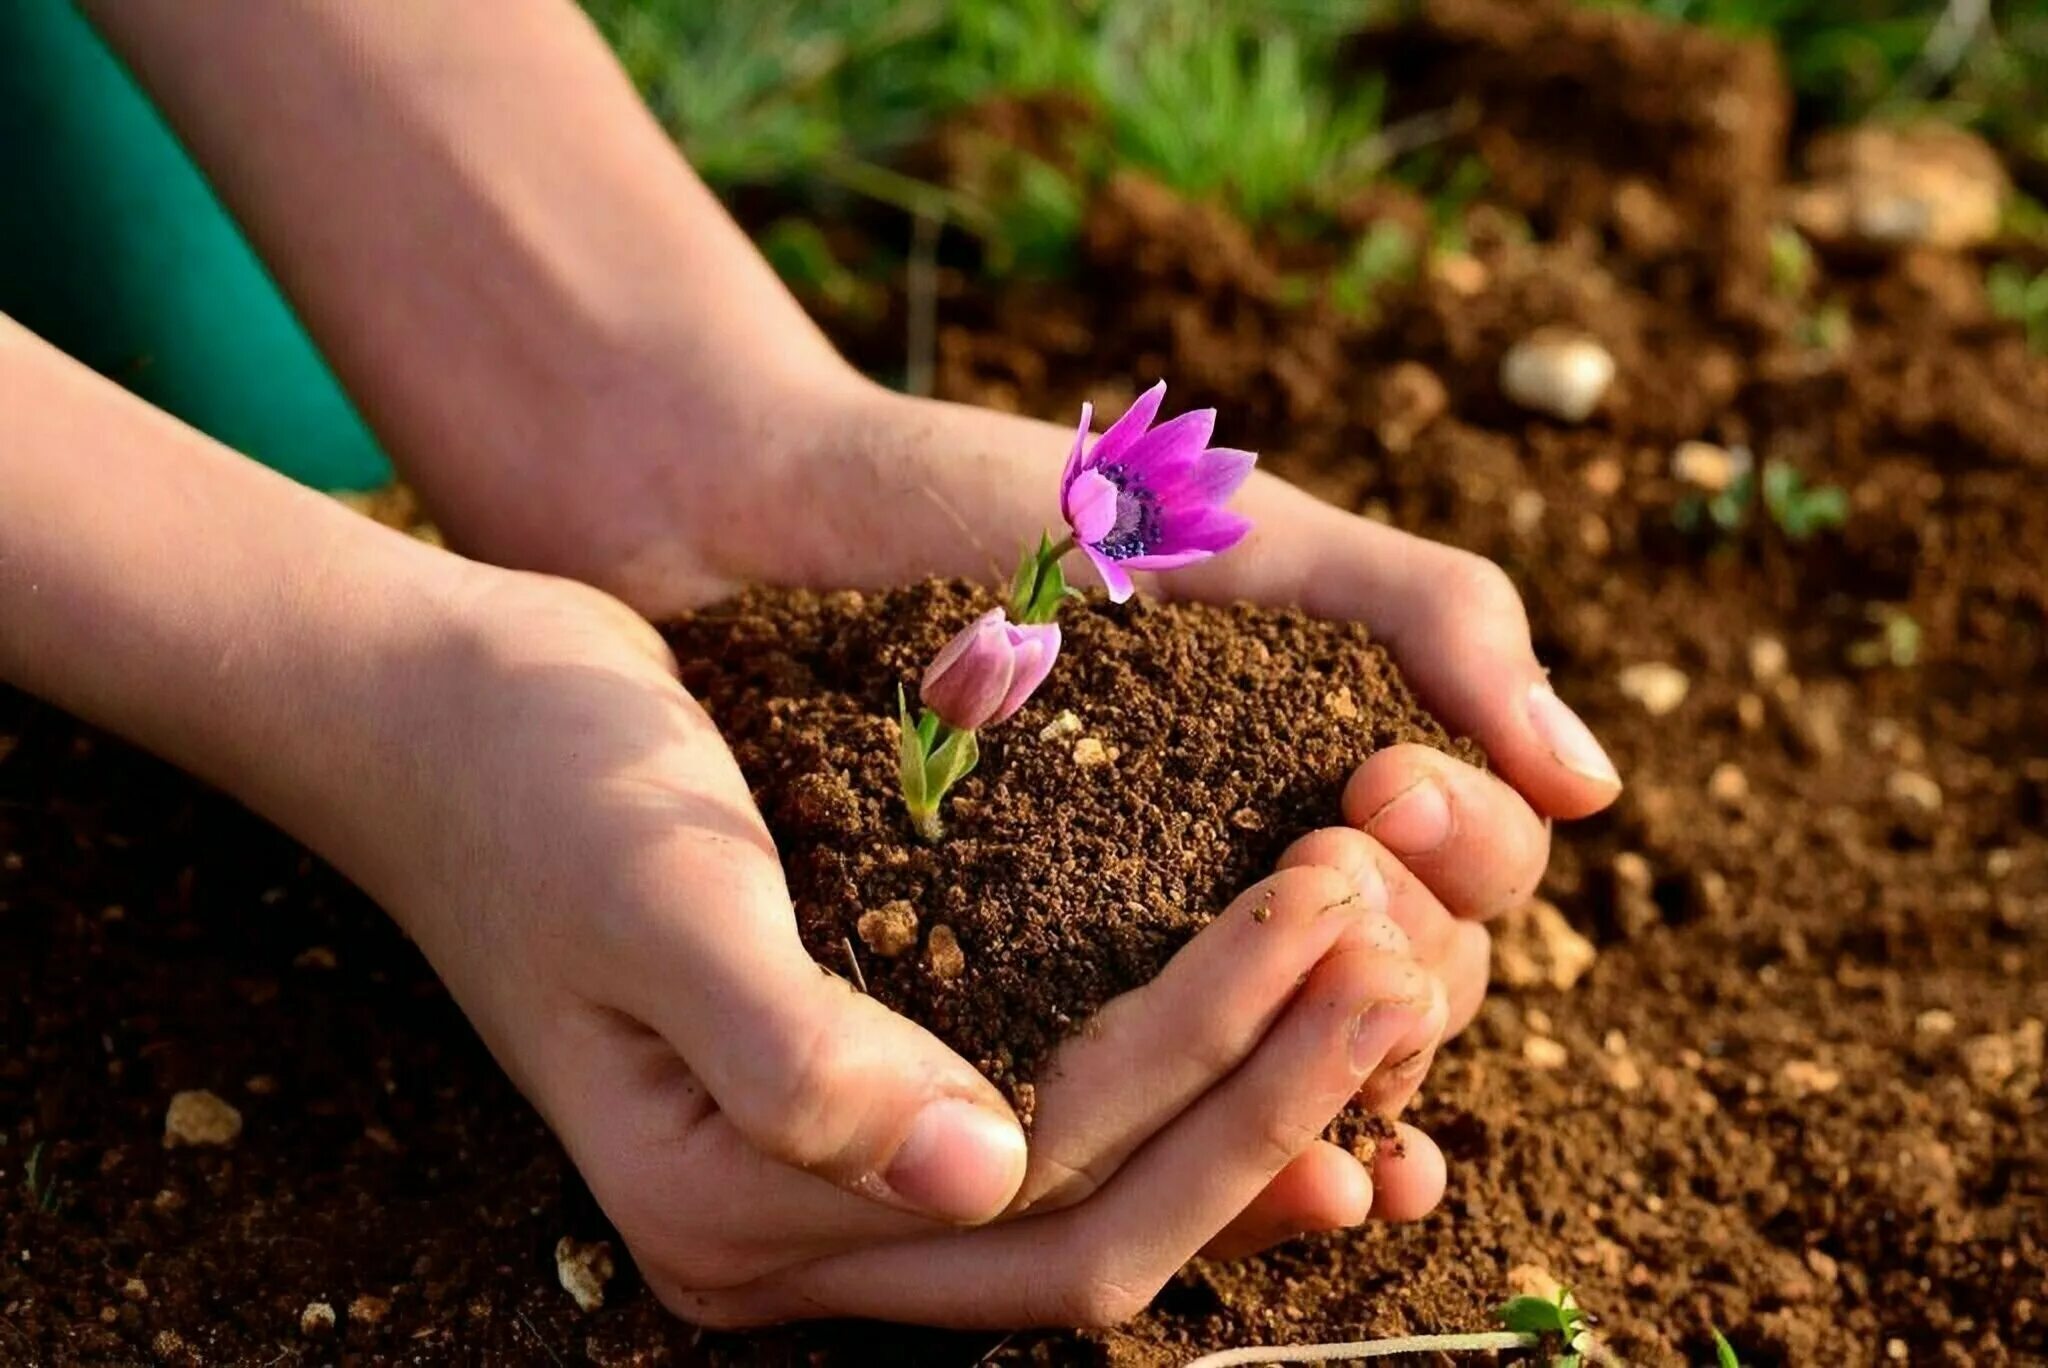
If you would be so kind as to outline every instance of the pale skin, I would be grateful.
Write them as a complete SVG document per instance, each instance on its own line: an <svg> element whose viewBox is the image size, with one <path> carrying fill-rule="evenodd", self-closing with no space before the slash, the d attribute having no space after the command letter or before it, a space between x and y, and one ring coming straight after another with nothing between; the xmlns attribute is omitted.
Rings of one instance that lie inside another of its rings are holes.
<svg viewBox="0 0 2048 1368"><path fill-rule="evenodd" d="M1072 434L1057 426L882 392L842 363L648 118L597 37L567 0L448 6L342 0L273 4L129 0L91 7L232 204L392 454L466 558L405 540L222 449L0 322L0 675L135 739L238 795L355 878L419 943L500 1061L555 1128L665 1305L713 1326L842 1313L965 1325L1104 1323L1128 1316L1197 1251L1236 1256L1303 1231L1424 1215L1442 1194L1443 1158L1419 1130L1370 1169L1315 1137L1354 1095L1392 1115L1412 1098L1440 1041L1470 1020L1486 987L1486 919L1530 894L1547 859L1548 821L1597 811L1620 787L1594 740L1546 687L1515 593L1487 562L1343 514L1262 475L1238 499L1260 529L1239 549L1139 592L1288 603L1373 624L1436 711L1488 749L1494 774L1409 746L1374 755L1347 787L1340 823L1302 839L1248 897L1271 905L1265 921L1228 912L1064 1049L1044 1082L1029 1146L999 1094L933 1037L813 966L799 944L774 847L715 728L675 682L668 652L647 624L754 582L880 586L931 573L982 576L1058 519L1056 476Z"/></svg>

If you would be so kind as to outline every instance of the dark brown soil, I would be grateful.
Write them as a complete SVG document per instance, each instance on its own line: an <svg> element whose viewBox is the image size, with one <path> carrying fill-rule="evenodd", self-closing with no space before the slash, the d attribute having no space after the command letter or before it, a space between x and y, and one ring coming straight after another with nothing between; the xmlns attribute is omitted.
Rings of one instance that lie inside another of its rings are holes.
<svg viewBox="0 0 2048 1368"><path fill-rule="evenodd" d="M944 841L928 845L908 828L896 778L896 687L914 692L921 667L954 632L996 603L988 590L936 583L882 595L758 591L677 625L669 634L689 686L730 741L778 840L807 946L820 963L849 976L854 956L868 991L925 1024L1029 1108L1029 1088L1048 1052L1113 996L1150 980L1177 948L1241 889L1266 874L1289 841L1336 820L1344 779L1372 750L1404 740L1450 747L1360 625L1319 622L1291 612L1091 601L1063 613L1064 652L1050 680L1013 720L984 734L981 764L946 803Z"/></svg>
<svg viewBox="0 0 2048 1368"><path fill-rule="evenodd" d="M1681 69L1752 99L1751 58L1617 30L1584 71L1502 60L1519 28L1437 9L1431 50L1475 73L1485 114L1472 143L1575 149L1525 191L1536 244L1484 215L1470 227L1483 282L1428 276L1364 323L1287 301L1279 256L1219 215L1126 181L1094 208L1080 281L992 288L943 272L939 385L946 395L1057 417L1165 374L1181 403L1220 403L1270 467L1343 505L1494 556L1518 579L1558 686L1603 733L1631 783L1613 815L1561 832L1547 893L1601 953L1576 987L1502 990L1437 1066L1416 1114L1452 1160L1446 1207L1420 1226L1326 1238L1235 1267L1194 1266L1129 1329L1105 1336L954 1336L831 1326L699 1340L621 1276L603 1313L581 1316L553 1284L554 1239L601 1231L561 1157L400 937L302 853L186 781L19 699L1 705L0 846L0 1362L271 1362L361 1361L869 1363L1178 1362L1197 1348L1481 1326L1519 1264L1570 1282L1633 1363L1703 1363L1714 1323L1755 1363L2048 1363L2048 1140L2040 1037L2048 996L2048 364L1984 309L1980 260L1925 252L1829 262L1811 293L1779 299L1685 244L1760 242L1782 146L1717 164L1640 155L1612 129L1626 89L1670 90ZM1719 538L1680 533L1670 447L1688 438L1744 443L1850 495L1846 527L1795 543L1762 519ZM1514 337L1560 320L1588 327L1616 353L1620 378L1599 414L1578 429L1527 418L1501 401L1494 366ZM172 1090L208 1086L242 1109L248 1126L232 1150L163 1150L158 1139ZM1686 225L1669 255L1592 211L1641 179ZM1683 670L1690 688L1670 714L1653 718L1620 688L1621 670L1654 661ZM827 318L857 353L900 365L901 332ZM1605 95L1590 107L1536 100L1531 82L1572 80ZM317 1297L343 1313L336 1339L306 1340L298 1316ZM1919 629L1910 657L1876 650L1882 619L1905 614ZM1809 320L1835 298L1852 324L1840 345L1817 345ZM1003 745L1008 766L1041 756L1030 719ZM347 1311L361 1293L390 1299L376 1325ZM1563 1045L1564 1068L1530 1062L1533 1037ZM1713 91L1685 89L1672 117L1713 106Z"/></svg>

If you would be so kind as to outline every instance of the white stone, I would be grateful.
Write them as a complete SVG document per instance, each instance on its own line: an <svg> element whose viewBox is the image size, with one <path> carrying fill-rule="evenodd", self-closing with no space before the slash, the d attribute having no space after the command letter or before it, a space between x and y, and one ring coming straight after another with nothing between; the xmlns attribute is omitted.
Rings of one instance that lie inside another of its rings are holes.
<svg viewBox="0 0 2048 1368"><path fill-rule="evenodd" d="M1615 378L1616 364L1611 352L1589 337L1557 329L1543 329L1513 344L1501 359L1499 382L1503 393L1517 405L1572 423L1582 422L1594 412Z"/></svg>
<svg viewBox="0 0 2048 1368"><path fill-rule="evenodd" d="M1641 706L1654 717L1666 716L1676 710L1683 702L1689 691L1690 677L1672 665L1660 662L1645 662L1625 667L1617 677L1617 684L1623 693Z"/></svg>
<svg viewBox="0 0 2048 1368"><path fill-rule="evenodd" d="M590 1312L603 1308L604 1289L615 1270L610 1244L604 1241L584 1242L564 1235L555 1246L555 1259L559 1283L582 1311Z"/></svg>

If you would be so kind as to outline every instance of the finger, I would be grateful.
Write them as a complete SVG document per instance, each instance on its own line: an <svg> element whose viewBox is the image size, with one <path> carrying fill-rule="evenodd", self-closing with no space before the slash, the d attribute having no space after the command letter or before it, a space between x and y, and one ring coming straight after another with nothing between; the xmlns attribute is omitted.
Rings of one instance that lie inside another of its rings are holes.
<svg viewBox="0 0 2048 1368"><path fill-rule="evenodd" d="M1391 953L1407 953L1408 941L1385 915L1386 890L1375 867L1368 864L1344 873L1303 865L1274 876L1246 891L1175 955L1154 980L1106 1004L1083 1032L1059 1047L1041 1084L1028 1172L1013 1211L1049 1209L1073 1204L1098 1189L1130 1154L1248 1057L1322 955L1346 937Z"/></svg>
<svg viewBox="0 0 2048 1368"><path fill-rule="evenodd" d="M1610 804L1622 786L1613 765L1588 728L1553 692L1533 651L1526 614L1511 581L1492 562L1338 510L1268 477L1254 477L1241 496L1241 507L1258 528L1234 555L1181 574L1173 588L1200 597L1295 603L1314 615L1365 621L1387 641L1422 700L1455 732L1475 738L1501 773L1545 817L1585 816Z"/></svg>
<svg viewBox="0 0 2048 1368"><path fill-rule="evenodd" d="M1419 1028L1404 1051L1391 1056L1364 1081L1354 1100L1372 1115L1394 1118L1412 1101L1434 1061L1437 1050L1445 1037L1449 1014L1448 998L1441 978L1432 975L1432 999L1423 1027Z"/></svg>
<svg viewBox="0 0 2048 1368"><path fill-rule="evenodd" d="M1373 1070L1435 1028L1426 1020L1434 981L1412 960L1345 943L1323 958L1251 1059L1122 1167L1109 1185L1081 1206L961 1234L914 1240L831 1258L745 1289L708 1295L657 1285L657 1295L685 1318L722 1326L828 1314L852 1314L954 1327L1110 1324L1136 1314L1173 1272L1240 1214L1320 1133Z"/></svg>
<svg viewBox="0 0 2048 1368"><path fill-rule="evenodd" d="M618 819L646 829L637 857L605 871L608 903L632 914L607 918L610 906L596 909L601 943L581 950L593 998L649 1025L673 1046L737 1130L767 1155L881 1202L963 1224L990 1219L1007 1205L1023 1176L1026 1144L1004 1099L982 1075L925 1030L820 970L801 946L776 853L736 766L701 711L677 690L689 722L614 785L631 798Z"/></svg>
<svg viewBox="0 0 2048 1368"><path fill-rule="evenodd" d="M1427 1134L1407 1123L1395 1122L1396 1138L1380 1147L1372 1168L1374 1199L1371 1214L1374 1219L1401 1222L1419 1220L1433 1212L1442 1200L1447 1180L1445 1159L1440 1149Z"/></svg>
<svg viewBox="0 0 2048 1368"><path fill-rule="evenodd" d="M1286 1166L1246 1209L1202 1248L1201 1256L1216 1259L1239 1259L1304 1234L1348 1228L1362 1223L1372 1212L1375 1199L1371 1175L1348 1150L1318 1139Z"/></svg>
<svg viewBox="0 0 2048 1368"><path fill-rule="evenodd" d="M1426 746L1404 743L1373 754L1354 772L1343 794L1345 820L1374 837L1423 881L1447 909L1459 916L1485 920L1521 905L1534 894L1548 860L1550 831L1518 794L1495 777Z"/></svg>
<svg viewBox="0 0 2048 1368"><path fill-rule="evenodd" d="M1414 957L1443 982L1448 1002L1446 1033L1453 1036L1470 1022L1485 994L1491 944L1483 928L1452 916L1411 871L1374 839L1350 827L1330 827L1313 832L1299 839L1281 855L1276 867L1284 871L1304 865L1319 865L1338 870L1356 882L1368 877L1367 871L1377 870L1386 888L1387 916L1407 935Z"/></svg>

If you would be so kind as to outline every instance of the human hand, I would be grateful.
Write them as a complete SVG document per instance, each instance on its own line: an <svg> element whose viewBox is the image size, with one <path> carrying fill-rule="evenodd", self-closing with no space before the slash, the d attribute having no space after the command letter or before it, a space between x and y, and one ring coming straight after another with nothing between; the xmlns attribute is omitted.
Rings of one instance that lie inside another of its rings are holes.
<svg viewBox="0 0 2048 1368"><path fill-rule="evenodd" d="M1306 846L1254 891L1270 915L1218 917L1150 983L1111 1002L1044 1074L1030 1148L987 1080L921 1028L816 967L801 946L774 847L710 721L675 682L662 641L624 606L578 584L468 566L453 628L429 634L431 656L405 659L382 753L400 768L344 807L366 826L335 846L346 867L414 936L503 1064L555 1128L659 1298L689 1319L727 1326L809 1315L867 1315L958 1324L1095 1323L1127 1316L1198 1249L1248 1249L1303 1230L1428 1209L1442 1190L1441 1156L1418 1132L1370 1173L1317 1135L1355 1095L1390 1114L1411 1096L1450 1011L1440 983L1416 963L1370 863L1320 867Z"/></svg>
<svg viewBox="0 0 2048 1368"><path fill-rule="evenodd" d="M1485 992L1489 942L1481 922L1527 899L1547 864L1550 819L1585 816L1611 803L1621 782L1595 738L1547 685L1518 595L1503 572L1486 559L1347 514L1259 472L1235 501L1254 523L1250 538L1226 556L1164 576L1147 593L1299 605L1315 615L1365 621L1390 648L1419 695L1452 731L1476 738L1493 764L1485 773L1423 746L1397 746L1368 758L1345 791L1344 816L1356 832L1318 837L1310 853L1342 865L1369 858L1389 885L1391 913L1450 991L1453 1032L1469 1022ZM939 573L1000 580L1019 546L1060 523L1056 478L1072 433L1047 423L884 392L834 366L821 366L762 403L775 420L749 435L754 456L746 462L659 461L619 443L616 469L634 472L633 541L556 548L550 555L658 620L753 582L872 587ZM609 486L602 477L588 488L602 502Z"/></svg>

